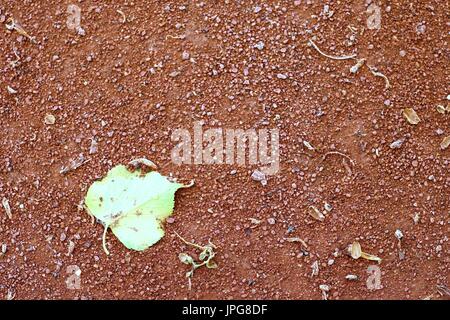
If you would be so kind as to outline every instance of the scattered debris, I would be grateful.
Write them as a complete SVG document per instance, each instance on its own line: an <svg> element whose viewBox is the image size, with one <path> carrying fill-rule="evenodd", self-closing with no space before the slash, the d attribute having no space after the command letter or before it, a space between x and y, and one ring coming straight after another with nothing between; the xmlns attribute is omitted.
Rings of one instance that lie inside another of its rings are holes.
<svg viewBox="0 0 450 320"><path fill-rule="evenodd" d="M317 260L311 265L312 271L311 277L318 276L319 274L319 263Z"/></svg>
<svg viewBox="0 0 450 320"><path fill-rule="evenodd" d="M378 69L372 66L368 66L371 72L374 76L383 78L385 81L385 89L389 89L391 86L389 79L382 73L377 70Z"/></svg>
<svg viewBox="0 0 450 320"><path fill-rule="evenodd" d="M11 219L12 219L12 215L11 208L9 204L9 200L7 198L3 198L2 200L2 204L8 218Z"/></svg>
<svg viewBox="0 0 450 320"><path fill-rule="evenodd" d="M303 139L303 144L307 149L311 151L315 151L316 150L308 141L304 140Z"/></svg>
<svg viewBox="0 0 450 320"><path fill-rule="evenodd" d="M407 108L403 110L403 114L404 116L410 124L415 125L419 123L420 121L420 119L414 109L410 108Z"/></svg>
<svg viewBox="0 0 450 320"><path fill-rule="evenodd" d="M315 49L322 55L328 58L335 60L344 60L353 59L357 56L356 54L345 56L332 56L325 53L321 51L319 47L312 41L314 40L309 40L309 44Z"/></svg>
<svg viewBox="0 0 450 320"><path fill-rule="evenodd" d="M176 232L175 233L184 243L198 249L202 251L199 255L199 262L194 261L194 260L189 254L185 253L180 253L179 258L182 263L189 265L191 265L191 270L186 273L186 277L188 278L189 290L191 290L192 286L192 279L195 270L202 266L206 266L209 269L214 269L218 267L216 263L213 260L216 254L214 250L218 248L210 241L208 241L208 244L204 246L199 245L195 243L187 241Z"/></svg>
<svg viewBox="0 0 450 320"><path fill-rule="evenodd" d="M8 85L7 87L7 91L11 94L16 94L18 91L13 88L12 87Z"/></svg>
<svg viewBox="0 0 450 320"><path fill-rule="evenodd" d="M314 206L309 206L310 211L310 215L315 219L319 221L324 221L325 217L321 211Z"/></svg>
<svg viewBox="0 0 450 320"><path fill-rule="evenodd" d="M356 74L361 67L365 64L366 59L362 58L363 59L358 59L356 64L351 67L350 70L351 73Z"/></svg>
<svg viewBox="0 0 450 320"><path fill-rule="evenodd" d="M302 246L306 249L308 249L308 246L304 240L298 237L290 237L288 238L284 238L285 241L290 242L300 242Z"/></svg>
<svg viewBox="0 0 450 320"><path fill-rule="evenodd" d="M249 220L250 220L252 224L258 225L263 221L253 218L249 218Z"/></svg>
<svg viewBox="0 0 450 320"><path fill-rule="evenodd" d="M325 202L324 207L324 208L326 211L327 212L331 212L331 211L333 208L329 203Z"/></svg>
<svg viewBox="0 0 450 320"><path fill-rule="evenodd" d="M68 252L67 252L66 256L71 256L75 248L75 243L71 240L69 240L68 248Z"/></svg>
<svg viewBox="0 0 450 320"><path fill-rule="evenodd" d="M7 300L13 300L15 298L15 294L16 294L14 289L10 288L9 288L7 292L6 299Z"/></svg>
<svg viewBox="0 0 450 320"><path fill-rule="evenodd" d="M73 159L70 160L68 165L67 166L63 166L60 170L60 174L66 174L71 171L75 170L84 164L90 161L90 159L85 159L84 155L82 154L80 154L77 158Z"/></svg>
<svg viewBox="0 0 450 320"><path fill-rule="evenodd" d="M403 237L403 232L402 234L401 230L397 229L395 232L395 237L400 241Z"/></svg>
<svg viewBox="0 0 450 320"><path fill-rule="evenodd" d="M52 125L55 124L56 120L56 117L54 115L50 114L46 114L44 118L44 123L48 125Z"/></svg>
<svg viewBox="0 0 450 320"><path fill-rule="evenodd" d="M35 38L30 36L23 28L20 24L16 23L14 19L11 16L6 22L6 28L11 31L13 30L17 31L20 35L22 35L26 37L33 43L37 43L35 40Z"/></svg>
<svg viewBox="0 0 450 320"><path fill-rule="evenodd" d="M442 284L438 284L437 286L437 290L440 295L443 296L450 296L450 289L446 286Z"/></svg>
<svg viewBox="0 0 450 320"><path fill-rule="evenodd" d="M367 260L369 260L376 261L380 263L382 260L382 259L376 256L366 253L362 251L361 246L359 242L356 241L349 245L348 250L349 253L353 259L358 259L361 257Z"/></svg>
<svg viewBox="0 0 450 320"><path fill-rule="evenodd" d="M254 45L254 49L255 48L261 51L262 50L264 49L264 45L265 46L263 41L259 41L258 43Z"/></svg>
<svg viewBox="0 0 450 320"><path fill-rule="evenodd" d="M89 154L91 155L97 153L98 149L98 144L96 140L94 139L92 139L91 142L91 144L89 148Z"/></svg>
<svg viewBox="0 0 450 320"><path fill-rule="evenodd" d="M122 18L122 23L125 23L127 19L126 16L122 10L116 10L116 12L120 14Z"/></svg>
<svg viewBox="0 0 450 320"><path fill-rule="evenodd" d="M390 146L391 149L397 149L401 147L405 140L405 138L400 138L402 139L399 139L391 143Z"/></svg>
<svg viewBox="0 0 450 320"><path fill-rule="evenodd" d="M129 166L131 166L136 169L142 168L143 166L146 167L156 170L158 169L157 165L153 162L152 161L145 158L138 158L129 162Z"/></svg>
<svg viewBox="0 0 450 320"><path fill-rule="evenodd" d="M252 173L251 178L255 181L260 182L263 186L267 185L267 182L266 177L264 173L258 170L256 170Z"/></svg>
<svg viewBox="0 0 450 320"><path fill-rule="evenodd" d="M440 147L443 151L444 150L449 147L450 143L450 136L445 136L440 145Z"/></svg>
<svg viewBox="0 0 450 320"><path fill-rule="evenodd" d="M323 300L328 300L328 293L330 289L331 288L327 285L322 285L324 284L320 285L319 286L320 291L321 289L322 295Z"/></svg>
<svg viewBox="0 0 450 320"><path fill-rule="evenodd" d="M442 113L440 114L445 114L446 112L450 112L450 106L447 107L447 108L442 105L437 105L436 108L437 112Z"/></svg>

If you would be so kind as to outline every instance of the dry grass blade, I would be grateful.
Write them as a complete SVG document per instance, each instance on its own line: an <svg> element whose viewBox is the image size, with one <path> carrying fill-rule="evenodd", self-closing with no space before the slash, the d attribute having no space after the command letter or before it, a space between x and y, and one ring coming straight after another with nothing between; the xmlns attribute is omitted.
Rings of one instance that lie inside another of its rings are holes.
<svg viewBox="0 0 450 320"><path fill-rule="evenodd" d="M11 219L12 219L12 214L8 199L4 198L2 200L2 204L8 218Z"/></svg>
<svg viewBox="0 0 450 320"><path fill-rule="evenodd" d="M327 54L322 51L321 50L313 41L314 40L309 40L309 42L312 46L315 49L322 55L330 59L337 60L345 60L354 59L356 56L356 54L351 55L347 56L332 56Z"/></svg>

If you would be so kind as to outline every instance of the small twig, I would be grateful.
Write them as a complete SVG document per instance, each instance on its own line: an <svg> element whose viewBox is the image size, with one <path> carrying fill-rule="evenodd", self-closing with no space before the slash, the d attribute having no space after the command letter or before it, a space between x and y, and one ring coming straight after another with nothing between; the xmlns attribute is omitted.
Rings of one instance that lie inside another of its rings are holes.
<svg viewBox="0 0 450 320"><path fill-rule="evenodd" d="M372 66L368 66L372 74L377 77L382 77L385 81L385 89L389 89L391 86L389 81L387 77L382 73L378 71L377 70L376 68Z"/></svg>
<svg viewBox="0 0 450 320"><path fill-rule="evenodd" d="M332 56L327 54L320 50L320 48L312 41L314 40L309 40L309 43L322 55L328 58L335 60L344 60L355 59L356 55L356 54L351 55L347 56Z"/></svg>

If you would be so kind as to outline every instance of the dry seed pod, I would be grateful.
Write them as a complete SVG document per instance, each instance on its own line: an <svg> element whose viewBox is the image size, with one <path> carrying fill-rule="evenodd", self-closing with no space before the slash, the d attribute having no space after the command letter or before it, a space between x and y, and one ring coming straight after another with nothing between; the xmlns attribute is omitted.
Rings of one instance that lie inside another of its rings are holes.
<svg viewBox="0 0 450 320"><path fill-rule="evenodd" d="M410 124L415 125L419 123L420 122L420 118L419 117L415 111L415 110L411 108L407 108L403 110L403 114L407 120Z"/></svg>
<svg viewBox="0 0 450 320"><path fill-rule="evenodd" d="M317 220L322 221L326 218L325 217L320 210L319 210L314 206L310 206L310 214L313 218Z"/></svg>
<svg viewBox="0 0 450 320"><path fill-rule="evenodd" d="M361 244L360 246L359 242L355 241L349 247L349 253L351 254L352 258L357 259L361 257L362 253L361 248Z"/></svg>

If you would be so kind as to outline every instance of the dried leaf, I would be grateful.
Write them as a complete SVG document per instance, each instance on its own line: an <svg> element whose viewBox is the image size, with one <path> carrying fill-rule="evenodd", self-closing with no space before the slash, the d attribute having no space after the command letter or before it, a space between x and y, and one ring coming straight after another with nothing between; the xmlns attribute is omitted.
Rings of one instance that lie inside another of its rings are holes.
<svg viewBox="0 0 450 320"><path fill-rule="evenodd" d="M9 219L12 219L12 214L8 199L4 198L2 200L2 204L6 213L6 215L7 215Z"/></svg>
<svg viewBox="0 0 450 320"><path fill-rule="evenodd" d="M419 117L415 111L415 110L411 108L407 108L403 110L403 114L407 120L410 124L415 125L419 123L420 122L420 118Z"/></svg>
<svg viewBox="0 0 450 320"><path fill-rule="evenodd" d="M315 219L319 221L323 221L325 218L325 217L321 211L314 206L311 206L309 207L310 211L310 215Z"/></svg>
<svg viewBox="0 0 450 320"><path fill-rule="evenodd" d="M450 136L446 136L442 141L440 145L441 149L444 150L449 147L450 143Z"/></svg>

